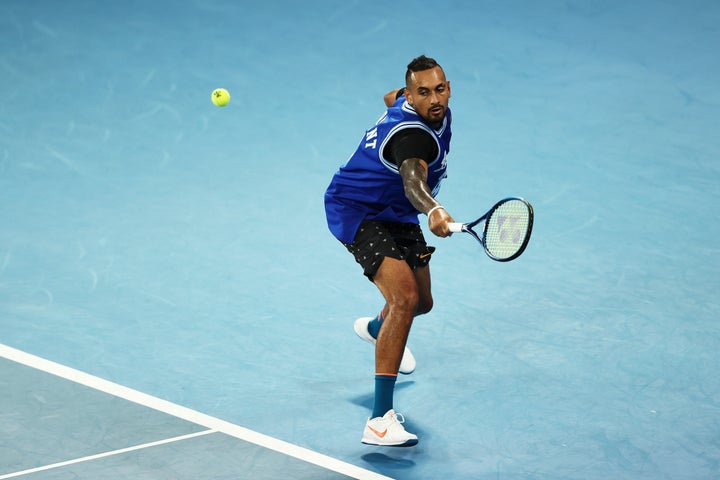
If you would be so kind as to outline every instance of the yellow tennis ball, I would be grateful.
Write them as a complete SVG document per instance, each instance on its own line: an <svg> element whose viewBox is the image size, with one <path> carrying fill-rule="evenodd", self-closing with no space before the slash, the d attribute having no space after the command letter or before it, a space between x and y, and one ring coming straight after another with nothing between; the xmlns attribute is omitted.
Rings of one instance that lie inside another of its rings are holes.
<svg viewBox="0 0 720 480"><path fill-rule="evenodd" d="M223 107L227 105L230 101L230 94L226 89L222 88L218 88L213 91L211 95L211 99L214 105L219 107Z"/></svg>

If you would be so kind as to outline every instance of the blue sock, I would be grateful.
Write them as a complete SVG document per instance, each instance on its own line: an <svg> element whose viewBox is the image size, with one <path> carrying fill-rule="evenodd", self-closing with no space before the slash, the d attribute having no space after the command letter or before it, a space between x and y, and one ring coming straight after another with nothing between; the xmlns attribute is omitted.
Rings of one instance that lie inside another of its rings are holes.
<svg viewBox="0 0 720 480"><path fill-rule="evenodd" d="M393 403L394 387L397 379L397 375L376 374L375 379L375 396L373 410L371 418L381 417L385 415L389 410L393 409Z"/></svg>
<svg viewBox="0 0 720 480"><path fill-rule="evenodd" d="M383 320L382 313L380 313L375 319L371 320L368 324L368 331L373 338L377 339Z"/></svg>

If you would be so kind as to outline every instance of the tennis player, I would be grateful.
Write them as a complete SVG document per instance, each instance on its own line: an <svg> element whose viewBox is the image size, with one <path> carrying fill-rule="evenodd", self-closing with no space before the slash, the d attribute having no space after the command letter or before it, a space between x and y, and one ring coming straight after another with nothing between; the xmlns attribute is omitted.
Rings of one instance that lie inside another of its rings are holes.
<svg viewBox="0 0 720 480"><path fill-rule="evenodd" d="M440 65L433 59L423 55L412 60L407 68L404 88L388 92L384 98L388 110L365 134L352 156L335 174L325 194L326 217L330 231L350 252L382 294L386 303L377 317L361 317L355 321L354 328L359 337L375 345L375 393L373 411L365 426L362 443L387 446L411 446L418 443L417 436L404 430L404 416L395 412L393 404L394 390L398 372L408 374L414 371L416 362L406 343L414 317L429 312L433 305L429 265L434 248L426 244L418 219L420 213L427 215L430 232L440 237L450 236L448 224L454 220L435 199L446 172L451 135L450 86Z"/></svg>

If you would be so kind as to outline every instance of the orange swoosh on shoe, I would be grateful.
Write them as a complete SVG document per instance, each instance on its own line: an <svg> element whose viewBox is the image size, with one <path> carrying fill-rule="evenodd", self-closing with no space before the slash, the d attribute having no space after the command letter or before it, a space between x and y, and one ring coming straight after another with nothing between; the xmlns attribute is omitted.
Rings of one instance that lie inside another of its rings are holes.
<svg viewBox="0 0 720 480"><path fill-rule="evenodd" d="M380 432L368 426L369 429L376 435L380 438L384 438L384 437L387 433L387 429L386 429L382 432Z"/></svg>

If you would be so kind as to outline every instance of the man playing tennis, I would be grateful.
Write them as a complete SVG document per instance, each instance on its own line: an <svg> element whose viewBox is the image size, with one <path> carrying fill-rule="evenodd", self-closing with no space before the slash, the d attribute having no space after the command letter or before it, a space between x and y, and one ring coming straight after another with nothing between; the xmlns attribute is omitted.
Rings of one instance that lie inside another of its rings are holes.
<svg viewBox="0 0 720 480"><path fill-rule="evenodd" d="M330 231L354 256L366 275L380 290L386 302L378 317L362 317L355 321L355 331L362 338L375 345L376 376L373 412L365 426L362 443L389 446L411 446L417 444L417 436L404 430L404 416L395 412L393 405L394 388L398 372L408 374L415 370L415 360L406 344L414 316L429 312L433 305L429 266L430 257L435 248L426 244L418 219L419 212L428 215L429 229L437 236L446 237L451 234L448 225L453 219L435 199L442 180L446 177L447 157L451 137L450 84L437 61L423 55L411 61L407 68L405 88L385 94L386 113L367 131L353 155L335 174L325 194L326 215Z"/></svg>

